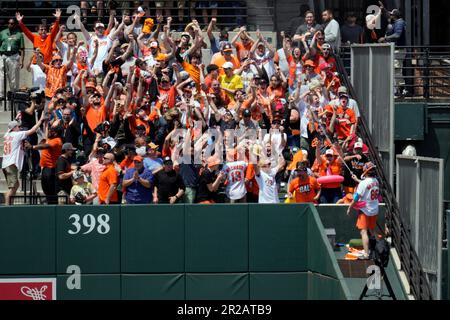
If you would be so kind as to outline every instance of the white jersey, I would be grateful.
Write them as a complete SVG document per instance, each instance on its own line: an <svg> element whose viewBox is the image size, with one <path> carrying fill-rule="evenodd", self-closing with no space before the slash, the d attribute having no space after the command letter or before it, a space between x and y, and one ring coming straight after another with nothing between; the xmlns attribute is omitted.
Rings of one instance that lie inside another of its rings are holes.
<svg viewBox="0 0 450 320"><path fill-rule="evenodd" d="M112 45L112 41L110 37L108 36L99 37L96 35L92 36L91 37L89 43L89 60L91 60L94 54L94 40L98 38L98 51L97 56L94 62L92 69L94 72L101 73L103 72L102 65L103 61L107 58L109 49L110 49Z"/></svg>
<svg viewBox="0 0 450 320"><path fill-rule="evenodd" d="M243 161L236 161L234 162L226 163L222 170L227 176L228 183L226 187L226 194L229 199L233 200L237 200L241 199L246 195L247 191L245 185L245 172L247 167L247 163Z"/></svg>
<svg viewBox="0 0 450 320"><path fill-rule="evenodd" d="M46 86L46 75L42 70L37 64L32 64L30 67L32 75L32 86L35 87L39 87L39 91L44 91Z"/></svg>
<svg viewBox="0 0 450 320"><path fill-rule="evenodd" d="M15 164L19 171L19 173L22 169L24 158L24 151L22 145L22 141L27 138L26 131L14 131L5 134L4 139L4 150L2 164L2 169L6 168L11 165Z"/></svg>
<svg viewBox="0 0 450 320"><path fill-rule="evenodd" d="M273 168L269 173L267 173L261 170L259 176L256 175L255 178L258 184L259 188L259 196L258 203L279 203L278 189L275 177L277 173L277 168Z"/></svg>
<svg viewBox="0 0 450 320"><path fill-rule="evenodd" d="M264 144L271 143L272 151L272 156L273 154L276 158L280 155L281 155L285 147L287 139L287 137L286 133L280 133L282 132L274 130L266 134L263 139ZM282 139L282 134L283 134L284 139Z"/></svg>
<svg viewBox="0 0 450 320"><path fill-rule="evenodd" d="M368 216L374 216L378 214L378 207L379 203L378 199L379 193L379 184L377 179L368 177L360 182L357 188L356 192L359 196L359 201L363 201L366 203L365 207L359 209Z"/></svg>

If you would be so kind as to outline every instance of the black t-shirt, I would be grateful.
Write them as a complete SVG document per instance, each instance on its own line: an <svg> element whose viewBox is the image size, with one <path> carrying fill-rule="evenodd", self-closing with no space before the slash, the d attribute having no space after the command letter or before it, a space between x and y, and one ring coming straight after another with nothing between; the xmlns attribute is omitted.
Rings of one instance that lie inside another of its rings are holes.
<svg viewBox="0 0 450 320"><path fill-rule="evenodd" d="M346 24L341 27L341 32L342 42L343 44L347 44L347 42L350 42L351 44L356 43L360 43L361 41L361 36L364 32L364 30L361 26L356 24L357 25L351 26L347 24Z"/></svg>
<svg viewBox="0 0 450 320"><path fill-rule="evenodd" d="M79 139L81 135L81 127L79 123L75 120L74 120L72 124L66 127L64 125L64 132L63 136L64 138L64 142L71 143L72 143L73 147L78 149L79 145Z"/></svg>
<svg viewBox="0 0 450 320"><path fill-rule="evenodd" d="M358 180L361 176L363 172L363 168L364 164L368 162L368 158L363 153L360 160L359 160L355 158L348 161L346 161L347 166L349 167L358 178ZM356 187L356 182L351 178L351 174L348 169L344 166L344 181L343 185L349 187ZM351 156L356 155L353 153L349 154L345 156Z"/></svg>
<svg viewBox="0 0 450 320"><path fill-rule="evenodd" d="M57 161L56 167L56 171L57 181L56 180L57 192L63 190L69 195L72 187L72 181L71 177L67 179L61 180L57 176L62 173L67 173L71 171L71 162L66 158L62 156L60 156Z"/></svg>
<svg viewBox="0 0 450 320"><path fill-rule="evenodd" d="M175 196L178 192L179 188L185 190L185 186L182 179L180 175L173 170L168 172L163 170L159 172L154 176L155 178L154 182L158 190L158 197L159 203L169 203L169 197Z"/></svg>
<svg viewBox="0 0 450 320"><path fill-rule="evenodd" d="M183 164L183 163L179 165L180 170L179 171L180 174L186 187L193 188L194 188L198 187L199 175L199 171L200 167L201 166L190 163L192 164Z"/></svg>
<svg viewBox="0 0 450 320"><path fill-rule="evenodd" d="M214 192L209 191L207 185L213 183L217 179L217 175L215 172L211 172L209 169L205 169L201 175L199 181L199 185L196 198L196 202L208 201L217 199L216 198L216 193Z"/></svg>

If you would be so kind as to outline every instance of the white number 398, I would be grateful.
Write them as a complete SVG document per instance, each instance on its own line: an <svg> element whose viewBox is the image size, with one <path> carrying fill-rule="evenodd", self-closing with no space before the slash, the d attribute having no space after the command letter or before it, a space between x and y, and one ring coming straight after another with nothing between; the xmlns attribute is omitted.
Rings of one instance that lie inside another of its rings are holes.
<svg viewBox="0 0 450 320"><path fill-rule="evenodd" d="M75 230L68 230L68 233L73 235L81 232L82 226L86 229L82 234L88 234L92 232L96 228L98 233L103 235L109 233L110 227L108 223L110 219L109 215L105 214L102 214L97 217L97 221L92 214L85 214L82 218L77 214L72 214L68 219L74 221L70 223L74 226ZM96 227L97 224L97 229Z"/></svg>

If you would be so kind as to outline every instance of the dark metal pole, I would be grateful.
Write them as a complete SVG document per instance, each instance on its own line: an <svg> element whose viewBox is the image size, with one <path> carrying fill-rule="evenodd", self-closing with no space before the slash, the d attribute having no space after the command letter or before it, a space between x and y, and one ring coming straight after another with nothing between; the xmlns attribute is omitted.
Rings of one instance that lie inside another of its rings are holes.
<svg viewBox="0 0 450 320"><path fill-rule="evenodd" d="M7 77L6 66L6 58L7 57L3 58L3 80L4 78L3 85L3 89L4 95L3 99L4 105L4 111L7 111L7 88L6 81Z"/></svg>
<svg viewBox="0 0 450 320"><path fill-rule="evenodd" d="M429 100L430 96L430 55L429 48L426 48L425 51L425 61L424 66L425 64L424 75L424 97Z"/></svg>

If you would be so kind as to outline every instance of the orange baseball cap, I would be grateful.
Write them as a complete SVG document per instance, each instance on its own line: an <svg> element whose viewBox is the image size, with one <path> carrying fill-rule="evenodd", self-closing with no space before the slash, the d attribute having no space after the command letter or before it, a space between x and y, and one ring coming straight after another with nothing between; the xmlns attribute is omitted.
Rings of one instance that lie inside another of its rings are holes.
<svg viewBox="0 0 450 320"><path fill-rule="evenodd" d="M140 156L134 156L133 158L133 162L134 161L142 162L143 160L144 159Z"/></svg>

